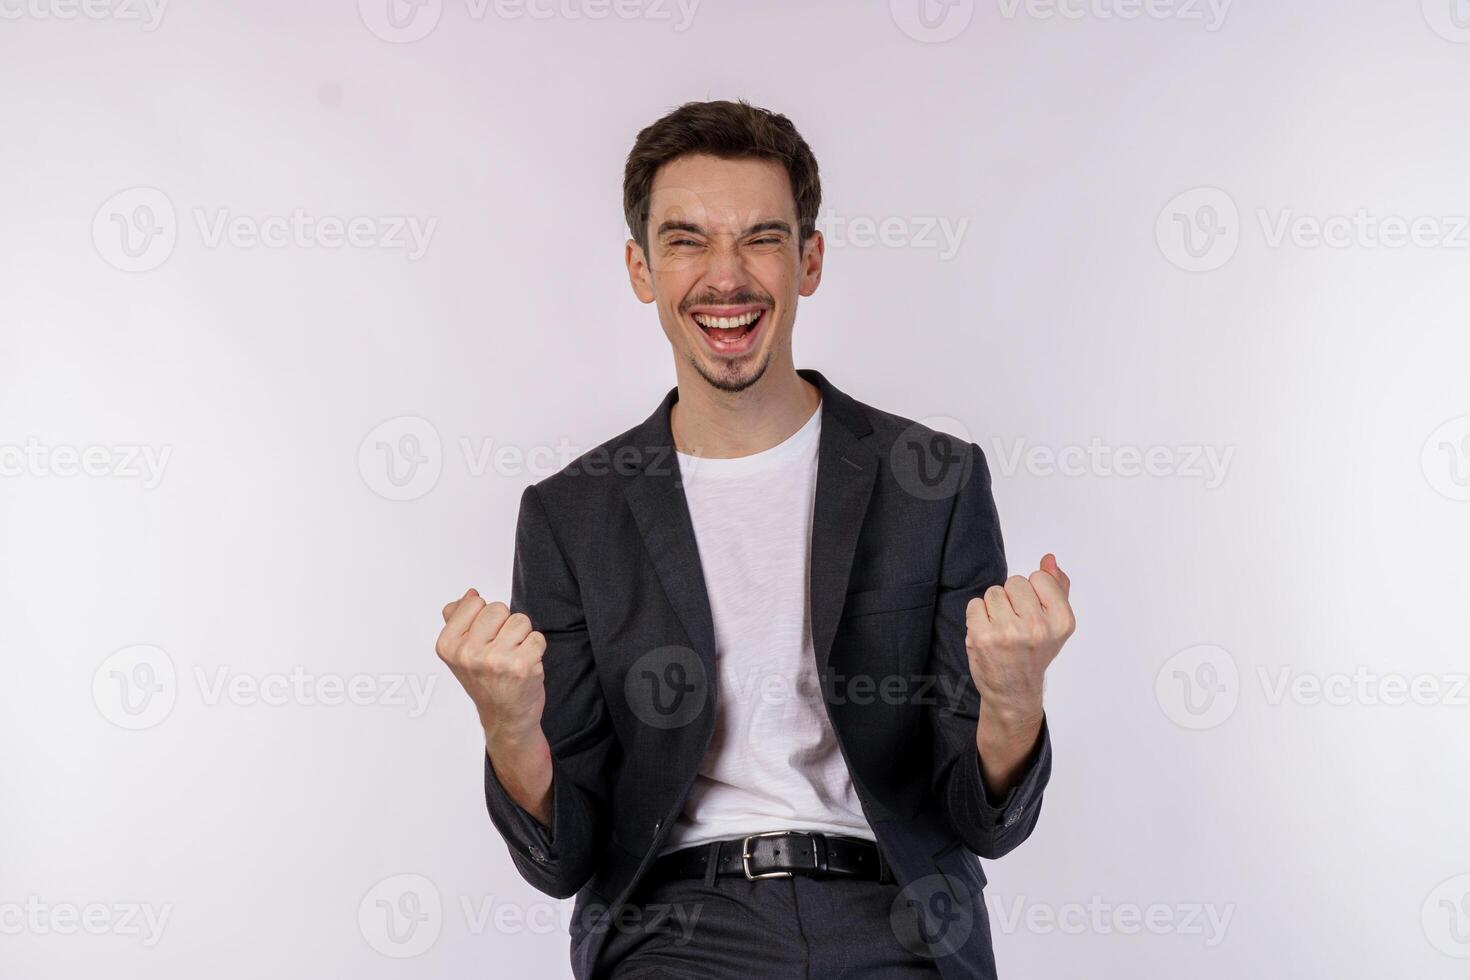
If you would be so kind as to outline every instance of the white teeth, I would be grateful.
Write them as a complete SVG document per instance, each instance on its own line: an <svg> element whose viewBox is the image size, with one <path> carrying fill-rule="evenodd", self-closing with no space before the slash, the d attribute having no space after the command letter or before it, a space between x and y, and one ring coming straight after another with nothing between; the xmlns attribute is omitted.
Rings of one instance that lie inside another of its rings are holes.
<svg viewBox="0 0 1470 980"><path fill-rule="evenodd" d="M756 321L763 311L753 311L736 317L713 317L702 314L694 314L695 321L703 327L718 329L733 329L746 326Z"/></svg>

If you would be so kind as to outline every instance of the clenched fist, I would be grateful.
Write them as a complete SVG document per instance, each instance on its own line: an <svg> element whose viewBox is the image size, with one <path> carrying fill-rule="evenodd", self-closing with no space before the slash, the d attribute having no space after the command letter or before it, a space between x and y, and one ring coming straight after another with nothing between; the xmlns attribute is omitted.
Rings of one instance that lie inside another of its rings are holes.
<svg viewBox="0 0 1470 980"><path fill-rule="evenodd" d="M473 588L462 597L442 609L445 625L438 638L435 649L474 702L489 742L517 743L541 738L540 723L545 701L543 658L546 648L546 637L534 630L528 617L521 613L512 614L503 602L486 603Z"/></svg>
<svg viewBox="0 0 1470 980"><path fill-rule="evenodd" d="M971 599L966 609L968 659L972 677L982 700L998 717L1023 721L1041 717L1044 673L1076 626L1069 600L1070 580L1057 565L1054 555L1044 555L1039 569L1028 577L1011 576L1003 586L991 586L981 598Z"/></svg>

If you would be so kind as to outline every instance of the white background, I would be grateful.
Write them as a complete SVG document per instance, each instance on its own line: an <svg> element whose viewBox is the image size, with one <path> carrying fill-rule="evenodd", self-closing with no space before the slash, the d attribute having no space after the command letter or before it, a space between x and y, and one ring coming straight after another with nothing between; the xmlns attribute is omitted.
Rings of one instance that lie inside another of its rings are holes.
<svg viewBox="0 0 1470 980"><path fill-rule="evenodd" d="M386 1L115 6L0 0L0 746L0 975L7 977L554 977L568 975L563 910L522 883L484 812L475 714L431 650L442 604L468 587L507 594L515 503L556 452L586 449L645 418L674 380L654 311L633 300L622 262L621 168L636 131L684 100L743 97L791 116L820 159L829 247L823 287L799 307L796 356L857 398L912 418L948 418L986 449L1013 570L1054 549L1072 576L1080 629L1050 674L1053 780L1031 841L988 869L997 955L1004 977L1460 977L1470 968L1469 693L1465 687L1470 433L1470 183L1470 10L1446 0L1131 5L1128 0L933 2L926 21L908 4L707 0L694 7L428 3L388 22ZM209 234L222 215L247 230L299 209L314 221L370 218L363 244L330 246L308 235L273 248ZM1095 443L1108 453L1161 446L1152 475L1067 453ZM404 890L426 902L420 931L386 936L381 898L401 912ZM394 245L393 216L433 228L421 255ZM379 444L411 450L417 477L395 487ZM127 256L117 221L161 230ZM1417 220L1422 240L1393 247L1393 224ZM1347 233L1335 247L1312 242L1313 222ZM365 703L317 704L355 682ZM168 913L160 936L126 909ZM66 917L96 904L96 936ZM529 466L493 452L540 451Z"/></svg>

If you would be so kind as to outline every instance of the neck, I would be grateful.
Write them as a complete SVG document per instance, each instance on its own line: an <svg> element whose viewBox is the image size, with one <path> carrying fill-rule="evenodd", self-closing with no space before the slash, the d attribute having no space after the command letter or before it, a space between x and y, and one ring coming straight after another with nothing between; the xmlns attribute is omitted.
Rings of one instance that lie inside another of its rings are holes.
<svg viewBox="0 0 1470 980"><path fill-rule="evenodd" d="M732 458L749 455L771 448L788 438L810 419L820 402L820 390L797 374L793 367L779 372L773 364L757 383L738 393L720 391L696 374L693 378L679 377L679 397L672 409L670 423L676 449L683 453L709 458Z"/></svg>

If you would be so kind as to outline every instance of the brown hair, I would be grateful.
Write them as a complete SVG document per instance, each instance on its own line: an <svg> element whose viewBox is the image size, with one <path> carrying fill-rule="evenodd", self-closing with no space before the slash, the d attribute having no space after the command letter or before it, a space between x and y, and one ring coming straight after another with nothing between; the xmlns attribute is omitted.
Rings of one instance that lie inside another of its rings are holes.
<svg viewBox="0 0 1470 980"><path fill-rule="evenodd" d="M821 196L817 162L807 143L787 117L745 102L718 101L687 102L640 131L626 161L623 189L623 208L630 233L647 257L651 191L657 171L664 164L687 154L707 154L724 159L763 158L783 163L789 177L797 212L799 241L802 245L814 234Z"/></svg>

